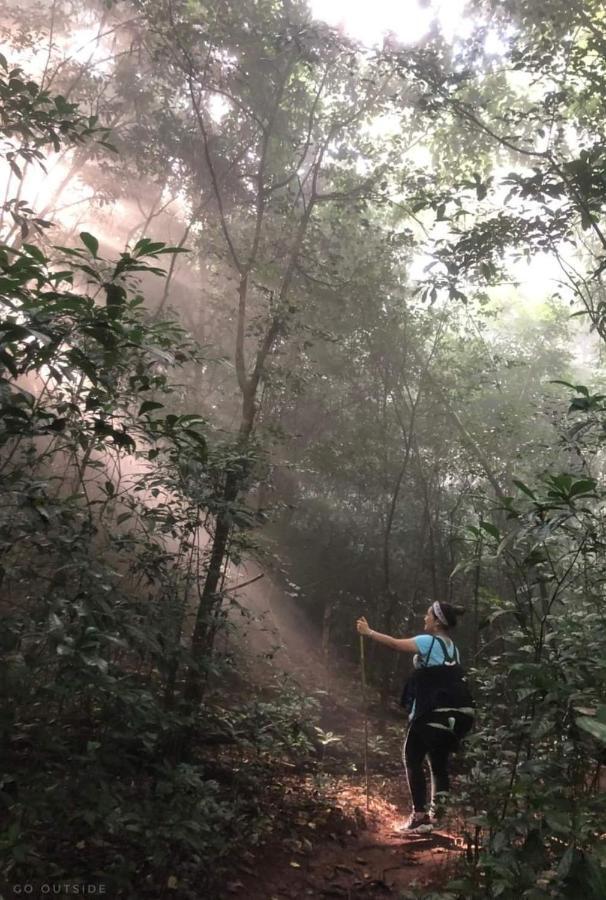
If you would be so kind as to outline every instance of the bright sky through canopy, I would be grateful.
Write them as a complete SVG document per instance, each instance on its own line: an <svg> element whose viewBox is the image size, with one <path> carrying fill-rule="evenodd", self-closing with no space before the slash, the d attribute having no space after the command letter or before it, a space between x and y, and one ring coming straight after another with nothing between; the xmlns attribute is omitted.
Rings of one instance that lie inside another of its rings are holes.
<svg viewBox="0 0 606 900"><path fill-rule="evenodd" d="M464 37L471 28L471 21L465 18L466 0L434 0L430 3L424 3L418 0L327 0L309 0L314 16L334 26L342 26L349 35L368 46L380 43L386 33L393 32L402 43L413 43L421 39L429 29L432 19L436 18L445 37L450 40L456 36Z"/></svg>

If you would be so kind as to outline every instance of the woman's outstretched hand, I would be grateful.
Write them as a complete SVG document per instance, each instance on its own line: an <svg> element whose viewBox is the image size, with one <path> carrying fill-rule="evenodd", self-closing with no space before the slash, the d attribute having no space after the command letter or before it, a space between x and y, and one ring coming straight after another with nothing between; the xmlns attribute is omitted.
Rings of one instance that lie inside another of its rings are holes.
<svg viewBox="0 0 606 900"><path fill-rule="evenodd" d="M357 630L360 635L369 635L371 630L369 626L365 617L360 617L357 619L356 626Z"/></svg>

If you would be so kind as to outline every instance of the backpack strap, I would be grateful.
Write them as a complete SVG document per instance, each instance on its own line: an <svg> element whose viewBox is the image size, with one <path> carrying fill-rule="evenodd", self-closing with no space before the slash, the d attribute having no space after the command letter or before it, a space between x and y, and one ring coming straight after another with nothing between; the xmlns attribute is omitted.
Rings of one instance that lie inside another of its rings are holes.
<svg viewBox="0 0 606 900"><path fill-rule="evenodd" d="M427 668L431 654L435 641L440 639L434 635L428 651L424 658L424 662L421 668Z"/></svg>
<svg viewBox="0 0 606 900"><path fill-rule="evenodd" d="M455 665L458 661L457 657L458 655L456 647L453 642L453 649L452 654L449 652L445 642L443 639L435 635L432 642L433 647L433 641L437 640L440 646L443 653L445 665Z"/></svg>

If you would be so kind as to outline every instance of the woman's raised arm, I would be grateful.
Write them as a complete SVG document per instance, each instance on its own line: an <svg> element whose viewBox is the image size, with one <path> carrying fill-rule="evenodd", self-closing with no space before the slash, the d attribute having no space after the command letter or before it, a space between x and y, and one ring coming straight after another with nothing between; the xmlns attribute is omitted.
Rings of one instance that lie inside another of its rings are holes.
<svg viewBox="0 0 606 900"><path fill-rule="evenodd" d="M356 623L358 633L401 652L406 652L417 653L418 649L414 638L396 638L375 631L370 628L365 617L360 617Z"/></svg>

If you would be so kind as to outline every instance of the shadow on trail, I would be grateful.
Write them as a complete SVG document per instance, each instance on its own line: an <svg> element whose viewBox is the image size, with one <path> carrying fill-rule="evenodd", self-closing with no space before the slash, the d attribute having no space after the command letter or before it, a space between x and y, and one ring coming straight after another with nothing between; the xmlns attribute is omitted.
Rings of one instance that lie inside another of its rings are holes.
<svg viewBox="0 0 606 900"><path fill-rule="evenodd" d="M458 837L441 830L428 834L398 834L395 829L405 818L393 803L379 795L371 801L370 809L366 813L364 791L359 779L344 779L323 797L330 805L323 814L304 802L305 784L293 790L294 805L291 811L289 836L259 850L240 874L238 879L226 885L225 897L239 896L248 900L271 900L342 897L351 900L374 900L381 897L399 898L404 891L416 891L435 887L447 879L455 860L462 850ZM382 779L384 795L399 793L401 778ZM306 819L311 813L313 821Z"/></svg>

